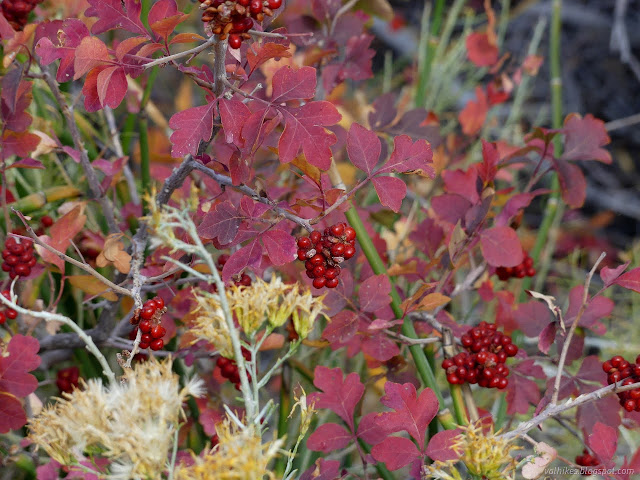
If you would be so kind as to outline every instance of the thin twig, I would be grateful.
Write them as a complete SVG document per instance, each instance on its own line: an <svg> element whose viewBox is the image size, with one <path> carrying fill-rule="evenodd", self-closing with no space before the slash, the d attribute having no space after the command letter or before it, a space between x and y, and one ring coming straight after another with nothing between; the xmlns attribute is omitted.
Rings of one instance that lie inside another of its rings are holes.
<svg viewBox="0 0 640 480"><path fill-rule="evenodd" d="M205 42L196 47L189 50L160 58L145 64L142 67L146 69L159 65L162 65L173 61L180 58L191 55L195 55L204 50L218 41L217 37L218 36L214 35Z"/></svg>
<svg viewBox="0 0 640 480"><path fill-rule="evenodd" d="M120 158L125 156L121 143L112 109L107 106L104 109L106 119L115 153ZM140 205L140 198L138 194L134 176L129 165L129 161L124 165L123 170L124 176L127 184L131 201L136 205Z"/></svg>
<svg viewBox="0 0 640 480"><path fill-rule="evenodd" d="M565 340L558 365L558 371L555 380L553 393L551 403L553 405L557 404L563 370L570 344L574 333L585 310L588 302L588 293L590 284L597 267L607 254L604 251L597 260L587 276L584 288L582 303L579 311L570 328Z"/></svg>

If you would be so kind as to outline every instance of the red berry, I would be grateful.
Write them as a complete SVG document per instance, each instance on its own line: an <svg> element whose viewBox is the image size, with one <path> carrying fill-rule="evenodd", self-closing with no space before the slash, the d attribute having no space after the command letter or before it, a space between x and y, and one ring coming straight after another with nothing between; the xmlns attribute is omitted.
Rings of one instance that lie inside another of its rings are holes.
<svg viewBox="0 0 640 480"><path fill-rule="evenodd" d="M17 318L17 311L16 311L12 309L7 309L5 312L6 317L10 319L14 319Z"/></svg>
<svg viewBox="0 0 640 480"><path fill-rule="evenodd" d="M447 369L452 368L450 367L454 366L454 361L450 358L446 358L448 359L443 360L442 364L442 368L446 370Z"/></svg>
<svg viewBox="0 0 640 480"><path fill-rule="evenodd" d="M159 325L153 326L150 332L152 338L157 339L161 338L166 334L166 330L163 326Z"/></svg>
<svg viewBox="0 0 640 480"><path fill-rule="evenodd" d="M346 227L344 231L344 235L346 240L349 241L355 240L356 238L356 231L351 227Z"/></svg>
<svg viewBox="0 0 640 480"><path fill-rule="evenodd" d="M325 261L325 260L324 256L320 254L315 254L310 260L311 264L315 265L313 266L323 265Z"/></svg>
<svg viewBox="0 0 640 480"><path fill-rule="evenodd" d="M508 385L508 379L504 377L500 378L497 388L501 389L505 389Z"/></svg>
<svg viewBox="0 0 640 480"><path fill-rule="evenodd" d="M25 249L25 248L24 244L20 243L15 243L17 244L12 244L8 246L9 251L15 255L20 255L24 253Z"/></svg>
<svg viewBox="0 0 640 480"><path fill-rule="evenodd" d="M332 278L334 279L328 279L326 282L325 286L328 288L335 288L338 286L339 282L340 281L336 278Z"/></svg>
<svg viewBox="0 0 640 480"><path fill-rule="evenodd" d="M336 237L340 237L344 232L345 228L344 224L340 223L338 224L333 225L329 228L330 234Z"/></svg>
<svg viewBox="0 0 640 480"><path fill-rule="evenodd" d="M452 373L447 375L447 380L450 384L454 384L453 385L462 383L460 378L454 373Z"/></svg>
<svg viewBox="0 0 640 480"><path fill-rule="evenodd" d="M313 280L313 286L318 289L324 287L327 281L325 277L318 277Z"/></svg>
<svg viewBox="0 0 640 480"><path fill-rule="evenodd" d="M270 9L274 10L280 8L280 7L282 4L282 0L268 0L268 4Z"/></svg>
<svg viewBox="0 0 640 480"><path fill-rule="evenodd" d="M514 268L514 272L513 275L517 278L524 278L526 274L526 272L524 268L520 265L518 265L518 266Z"/></svg>
<svg viewBox="0 0 640 480"><path fill-rule="evenodd" d="M223 377L228 378L232 377L236 372L237 374L237 367L234 361L233 363L229 363L225 365L221 368L221 372Z"/></svg>
<svg viewBox="0 0 640 480"><path fill-rule="evenodd" d="M24 277L28 276L31 272L31 270L29 266L24 264L19 264L14 267L15 272L18 276L22 276Z"/></svg>
<svg viewBox="0 0 640 480"><path fill-rule="evenodd" d="M6 322L6 318L4 312L0 312L0 324L4 324Z"/></svg>
<svg viewBox="0 0 640 480"><path fill-rule="evenodd" d="M344 258L347 259L348 259L354 256L356 252L355 247L351 246L353 245L349 245L345 248L344 253Z"/></svg>
<svg viewBox="0 0 640 480"><path fill-rule="evenodd" d="M141 343L145 343L150 344L152 340L152 338L150 334L146 333L141 336Z"/></svg>
<svg viewBox="0 0 640 480"><path fill-rule="evenodd" d="M322 277L325 275L325 268L323 265L319 265L315 267L312 273L315 278Z"/></svg>
<svg viewBox="0 0 640 480"><path fill-rule="evenodd" d="M612 357L610 361L613 367L618 368L620 365L624 360L623 356L617 355L613 357Z"/></svg>
<svg viewBox="0 0 640 480"><path fill-rule="evenodd" d="M310 239L312 243L313 244L317 244L320 240L322 236L320 232L317 231L313 231L310 235Z"/></svg>
<svg viewBox="0 0 640 480"><path fill-rule="evenodd" d="M533 259L530 257L528 256L523 260L522 264L526 269L533 267Z"/></svg>
<svg viewBox="0 0 640 480"><path fill-rule="evenodd" d="M141 342L139 345L139 348L142 350L149 348L150 344L145 342Z"/></svg>
<svg viewBox="0 0 640 480"><path fill-rule="evenodd" d="M300 237L302 238L298 239L297 245L300 249L304 249L306 250L310 249L312 245L312 241L307 237Z"/></svg>
<svg viewBox="0 0 640 480"><path fill-rule="evenodd" d="M19 260L17 256L13 255L10 255L5 258L5 262L7 265L14 266L18 264L19 262Z"/></svg>
<svg viewBox="0 0 640 480"><path fill-rule="evenodd" d="M518 347L514 344L511 343L511 344L506 345L504 348L505 353L510 357L512 357L516 355L518 351Z"/></svg>
<svg viewBox="0 0 640 480"><path fill-rule="evenodd" d="M633 411L636 407L636 403L635 400L631 399L629 399L625 401L623 406L625 410L626 410L629 412Z"/></svg>
<svg viewBox="0 0 640 480"><path fill-rule="evenodd" d="M156 297L154 300L155 304L157 309L161 310L164 308L165 304L164 300L160 297Z"/></svg>
<svg viewBox="0 0 640 480"><path fill-rule="evenodd" d="M52 226L54 222L52 218L50 216L46 215L41 218L41 225L46 228L48 228Z"/></svg>
<svg viewBox="0 0 640 480"><path fill-rule="evenodd" d="M219 267L223 267L225 265L229 258L229 255L223 254L222 254L218 257L217 262L217 263Z"/></svg>
<svg viewBox="0 0 640 480"><path fill-rule="evenodd" d="M151 323L148 319L147 319L140 321L139 326L140 330L144 333L150 333L153 327Z"/></svg>
<svg viewBox="0 0 640 480"><path fill-rule="evenodd" d="M238 49L241 47L242 43L242 37L239 35L235 34L231 34L229 37L229 46L234 49Z"/></svg>
<svg viewBox="0 0 640 480"><path fill-rule="evenodd" d="M152 319L156 312L156 309L148 306L146 306L141 310L140 317L146 320L148 320Z"/></svg>
<svg viewBox="0 0 640 480"><path fill-rule="evenodd" d="M251 14L257 14L262 12L263 8L262 0L251 0L250 7L249 7Z"/></svg>
<svg viewBox="0 0 640 480"><path fill-rule="evenodd" d="M164 341L160 338L153 340L150 344L150 348L155 351L161 350L164 346Z"/></svg>
<svg viewBox="0 0 640 480"><path fill-rule="evenodd" d="M526 273L526 276L531 277L535 276L536 275L536 271L535 268L531 268L533 267L529 268L528 268L525 273Z"/></svg>
<svg viewBox="0 0 640 480"><path fill-rule="evenodd" d="M307 250L303 249L298 249L297 254L297 256L298 260L302 261L306 261L306 256Z"/></svg>
<svg viewBox="0 0 640 480"><path fill-rule="evenodd" d="M324 275L327 280L329 280L334 279L338 277L340 273L340 271L339 267L330 267L328 268L327 268L325 273Z"/></svg>
<svg viewBox="0 0 640 480"><path fill-rule="evenodd" d="M342 257L344 254L346 249L344 244L339 243L332 246L331 251L331 255L334 257ZM349 247L352 248L354 247Z"/></svg>

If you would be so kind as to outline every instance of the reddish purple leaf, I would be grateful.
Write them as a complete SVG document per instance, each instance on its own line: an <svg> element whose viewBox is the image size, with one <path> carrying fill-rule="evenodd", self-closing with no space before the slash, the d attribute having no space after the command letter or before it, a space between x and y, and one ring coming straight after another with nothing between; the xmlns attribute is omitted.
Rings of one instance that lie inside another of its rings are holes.
<svg viewBox="0 0 640 480"><path fill-rule="evenodd" d="M249 108L241 101L233 99L229 100L225 99L221 99L219 103L220 114L226 142L236 145L239 148L243 146L242 135L241 135L243 127L251 115Z"/></svg>
<svg viewBox="0 0 640 480"><path fill-rule="evenodd" d="M596 382L603 385L606 384L607 374L602 369L602 361L595 355L590 355L584 359L580 368L576 376L577 379L584 381Z"/></svg>
<svg viewBox="0 0 640 480"><path fill-rule="evenodd" d="M148 16L148 23L152 31L156 34L159 39L167 40L168 36L172 33L178 24L186 20L188 16L178 11L175 0L160 0L151 7Z"/></svg>
<svg viewBox="0 0 640 480"><path fill-rule="evenodd" d="M623 287L634 291L640 293L640 267L637 267L623 274L616 279L614 283Z"/></svg>
<svg viewBox="0 0 640 480"><path fill-rule="evenodd" d="M538 337L545 327L549 326L550 318L550 313L548 307L541 302L533 300L529 302L518 304L516 309L513 311L514 317L523 333L529 337Z"/></svg>
<svg viewBox="0 0 640 480"><path fill-rule="evenodd" d="M509 377L509 383L507 387L507 392L506 396L507 404L507 413L510 415L517 414L527 414L531 405L538 405L540 398L540 391L537 384L532 380L514 371Z"/></svg>
<svg viewBox="0 0 640 480"><path fill-rule="evenodd" d="M604 334L604 326L599 325L599 320L610 315L615 305L611 299L599 296L597 297L588 299L587 305L580 319L580 326L586 327ZM576 318L581 307L584 293L584 287L580 286L574 286L569 293L569 306L565 315L565 321L568 325Z"/></svg>
<svg viewBox="0 0 640 480"><path fill-rule="evenodd" d="M399 212L402 205L402 202L406 195L407 189L405 182L398 178L388 176L372 177L372 182L380 200L381 204L386 206L395 212Z"/></svg>
<svg viewBox="0 0 640 480"><path fill-rule="evenodd" d="M548 354L550 348L553 344L556 336L557 326L557 322L552 322L545 327L540 334L538 342L538 347L541 352Z"/></svg>
<svg viewBox="0 0 640 480"><path fill-rule="evenodd" d="M626 269L630 263L629 261L613 269L607 267L603 267L600 272L600 276L602 280L606 287L611 286Z"/></svg>
<svg viewBox="0 0 640 480"><path fill-rule="evenodd" d="M460 457L453 448L456 438L463 432L459 429L455 429L453 430L447 430L439 432L431 438L425 451L426 455L435 461L443 461L454 460Z"/></svg>
<svg viewBox="0 0 640 480"><path fill-rule="evenodd" d="M261 44L254 42L246 53L246 58L250 68L250 74L260 66L269 60L273 58L277 59L282 58L289 58L293 55L289 50L287 45L279 43L268 42Z"/></svg>
<svg viewBox="0 0 640 480"><path fill-rule="evenodd" d="M431 206L438 217L442 220L454 225L461 219L465 217L472 205L467 199L457 194L442 194L432 198Z"/></svg>
<svg viewBox="0 0 640 480"><path fill-rule="evenodd" d="M560 183L563 201L573 208L578 208L582 206L586 198L586 181L581 169L577 165L561 160L554 161Z"/></svg>
<svg viewBox="0 0 640 480"><path fill-rule="evenodd" d="M377 418L380 414L375 412L364 415L360 420L358 425L357 434L359 438L372 445L375 445L381 442L387 437L388 433L378 424Z"/></svg>
<svg viewBox="0 0 640 480"><path fill-rule="evenodd" d="M510 225L512 218L516 215L523 209L529 206L531 202L536 196L548 193L551 191L547 189L538 189L531 192L512 195L507 202L500 213L497 216L495 224L498 226L506 226Z"/></svg>
<svg viewBox="0 0 640 480"><path fill-rule="evenodd" d="M431 389L425 388L418 397L414 384L409 383L401 384L388 381L385 385L385 395L380 400L382 404L396 411L381 414L378 418L379 423L387 432L407 431L422 448L427 427L438 411L439 405L437 398Z"/></svg>
<svg viewBox="0 0 640 480"><path fill-rule="evenodd" d="M38 160L31 158L23 158L11 164L7 169L13 168L36 169L45 169L44 165Z"/></svg>
<svg viewBox="0 0 640 480"><path fill-rule="evenodd" d="M326 423L319 426L309 437L307 441L307 448L314 451L319 451L326 453L344 448L353 440L353 435L347 431L344 427L335 423Z"/></svg>
<svg viewBox="0 0 640 480"><path fill-rule="evenodd" d="M418 170L422 170L432 178L436 175L432 165L432 159L433 155L431 149L430 144L423 139L413 142L409 136L404 135L394 136L394 149L389 159L377 173L404 173Z"/></svg>
<svg viewBox="0 0 640 480"><path fill-rule="evenodd" d="M466 37L466 44L467 52L469 60L479 67L487 67L495 64L498 60L499 53L496 45L490 41L489 36L486 32L473 32Z"/></svg>
<svg viewBox="0 0 640 480"><path fill-rule="evenodd" d="M207 105L197 107L193 107L175 114L171 118L169 124L171 128L175 130L170 138L173 145L171 153L172 157L178 158L188 154L196 155L201 141L207 141L211 137L213 128L213 113L215 109L216 101L210 101Z"/></svg>
<svg viewBox="0 0 640 480"><path fill-rule="evenodd" d="M9 356L0 356L0 392L6 392L17 397L25 397L36 390L38 383L36 378L28 372L37 368L40 364L41 360L37 353L40 347L38 340L34 338L16 334L10 339L6 352Z"/></svg>
<svg viewBox="0 0 640 480"><path fill-rule="evenodd" d="M562 160L597 160L601 162L609 164L612 160L609 152L601 147L610 143L610 139L608 135L603 121L588 114L583 118L577 114L569 114L565 120L563 131L565 133L564 152L562 156Z"/></svg>
<svg viewBox="0 0 640 480"><path fill-rule="evenodd" d="M361 349L364 354L382 362L386 362L395 356L400 354L400 350L395 341L390 338L383 332L369 336L365 336L362 340Z"/></svg>
<svg viewBox="0 0 640 480"><path fill-rule="evenodd" d="M480 200L480 196L477 184L478 174L476 170L472 168L465 171L460 169L456 170L445 170L442 175L445 185L447 193L452 194L456 194L468 200L472 204L477 204Z"/></svg>
<svg viewBox="0 0 640 480"><path fill-rule="evenodd" d="M98 94L97 83L99 73L106 67L104 66L93 68L86 76L82 91L85 96L84 105L86 112L96 112L102 108Z"/></svg>
<svg viewBox="0 0 640 480"><path fill-rule="evenodd" d="M348 133L347 140L347 152L352 163L359 169L364 171L370 176L373 170L379 161L381 150L380 140L376 134L356 123L353 123Z"/></svg>
<svg viewBox="0 0 640 480"><path fill-rule="evenodd" d="M372 77L372 60L375 55L375 50L369 48L370 44L374 37L366 34L361 34L357 36L351 36L347 42L343 58L340 62L335 62L325 66L322 70L322 79L324 91L328 94L340 83L348 79L357 81L366 79Z"/></svg>
<svg viewBox="0 0 640 480"><path fill-rule="evenodd" d="M108 106L113 109L117 108L123 100L128 88L124 68L115 66L106 68L99 73L97 79L97 88L99 101L103 107Z"/></svg>
<svg viewBox="0 0 640 480"><path fill-rule="evenodd" d="M415 460L420 457L420 452L414 443L409 439L402 437L387 437L385 440L373 447L371 453L375 460L385 463L388 469L394 471L404 467L408 465Z"/></svg>
<svg viewBox="0 0 640 480"><path fill-rule="evenodd" d="M482 151L483 161L477 166L478 174L485 184L493 181L498 171L497 166L499 162L499 155L495 144L488 142L483 139L482 142Z"/></svg>
<svg viewBox="0 0 640 480"><path fill-rule="evenodd" d="M315 402L315 408L326 408L331 410L344 420L352 432L354 429L354 422L353 418L355 407L360 400L364 392L364 386L361 382L357 373L351 373L343 378L343 374L340 368L329 369L323 366L317 366L314 371L314 385L323 392L315 392L309 395L309 399L310 403Z"/></svg>
<svg viewBox="0 0 640 480"><path fill-rule="evenodd" d="M298 69L294 69L289 66L283 66L273 75L273 87L272 102L279 104L294 99L308 99L314 97L316 86L316 69L312 67L303 67Z"/></svg>
<svg viewBox="0 0 640 480"><path fill-rule="evenodd" d="M369 277L361 284L359 291L359 300L361 310L365 312L374 312L388 305L391 300L390 296L391 288L391 284L387 275L382 274Z"/></svg>
<svg viewBox="0 0 640 480"><path fill-rule="evenodd" d="M335 135L326 131L323 127L333 125L340 121L341 115L332 103L325 101L309 102L302 107L290 108L279 108L285 120L285 128L280 138L278 146L281 163L290 163L297 155L301 148L308 162L324 171L330 167L332 155L330 147L336 143Z"/></svg>
<svg viewBox="0 0 640 480"><path fill-rule="evenodd" d="M86 10L85 15L88 17L98 17L98 21L91 27L91 32L95 35L114 29L121 28L137 34L149 35L140 20L141 4L139 0L87 0L91 7Z"/></svg>
<svg viewBox="0 0 640 480"><path fill-rule="evenodd" d="M222 272L223 281L228 282L233 275L241 273L245 268L257 266L260 262L262 255L262 247L257 238L256 238L247 245L232 254L224 266Z"/></svg>
<svg viewBox="0 0 640 480"><path fill-rule="evenodd" d="M6 130L2 138L0 152L0 159L4 160L14 155L21 157L26 157L37 147L40 142L40 137L34 134L27 132L14 132Z"/></svg>
<svg viewBox="0 0 640 480"><path fill-rule="evenodd" d="M284 265L292 262L296 257L297 248L295 239L288 233L282 230L270 230L261 236L268 255L273 265Z"/></svg>
<svg viewBox="0 0 640 480"><path fill-rule="evenodd" d="M79 46L75 49L75 55L74 68L75 72L73 80L76 80L94 68L103 65L111 60L106 45L97 37L88 36L82 39Z"/></svg>
<svg viewBox="0 0 640 480"><path fill-rule="evenodd" d="M27 418L21 402L15 397L7 393L0 391L0 434L5 434L12 430L22 428L27 422Z"/></svg>
<svg viewBox="0 0 640 480"><path fill-rule="evenodd" d="M217 238L221 245L225 245L231 242L236 237L240 225L244 217L229 201L225 201L216 205L215 209L206 214L197 229L198 235L206 239L212 239Z"/></svg>
<svg viewBox="0 0 640 480"><path fill-rule="evenodd" d="M348 310L344 310L332 317L332 318L328 325L324 329L322 336L332 344L332 347L337 346L334 349L340 348L350 340L356 333L358 329L359 320L358 316L353 312Z"/></svg>
<svg viewBox="0 0 640 480"><path fill-rule="evenodd" d="M598 422L611 427L616 428L621 424L620 407L619 401L616 396L608 396L589 403L582 405L578 408L576 416L579 428L583 429L588 432L593 432L595 426ZM589 389L582 389L581 394L589 393L599 387L593 387Z"/></svg>
<svg viewBox="0 0 640 480"><path fill-rule="evenodd" d="M514 267L520 264L523 260L523 253L521 244L516 232L512 228L505 226L498 226L480 232L480 244L483 255L489 265L496 267L502 266L507 267Z"/></svg>
<svg viewBox="0 0 640 480"><path fill-rule="evenodd" d="M0 15L0 39L4 40L8 40L14 37L15 33L11 25L1 13Z"/></svg>
<svg viewBox="0 0 640 480"><path fill-rule="evenodd" d="M300 478L300 480L335 480L340 477L340 462L336 460L326 460L320 457L315 463L304 472Z"/></svg>
<svg viewBox="0 0 640 480"><path fill-rule="evenodd" d="M56 78L59 83L70 81L74 78L74 66L76 49L84 38L89 36L89 31L85 23L78 19L69 18L62 22L58 21L61 25L45 37L42 37L38 42L35 48L36 53L40 56L44 65L48 65L57 59L61 59L57 72Z"/></svg>

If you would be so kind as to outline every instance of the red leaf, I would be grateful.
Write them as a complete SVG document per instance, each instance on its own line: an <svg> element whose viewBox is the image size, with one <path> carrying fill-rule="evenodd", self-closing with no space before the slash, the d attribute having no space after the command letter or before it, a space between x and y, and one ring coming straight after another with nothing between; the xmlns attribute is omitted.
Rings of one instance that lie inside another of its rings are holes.
<svg viewBox="0 0 640 480"><path fill-rule="evenodd" d="M437 216L442 220L455 225L460 219L464 218L466 214L472 206L471 202L457 194L444 194L432 197L432 207Z"/></svg>
<svg viewBox="0 0 640 480"><path fill-rule="evenodd" d="M369 277L361 285L358 293L361 310L365 312L374 312L388 305L391 300L390 294L391 290L391 284L387 275L382 274Z"/></svg>
<svg viewBox="0 0 640 480"><path fill-rule="evenodd" d="M377 418L380 414L375 412L364 415L360 420L358 425L357 434L359 438L372 445L376 445L382 441L387 437L387 432L377 423Z"/></svg>
<svg viewBox="0 0 640 480"><path fill-rule="evenodd" d="M432 151L429 143L422 139L412 143L411 137L404 135L394 137L394 149L389 159L377 173L403 173L417 170L421 170L427 173L431 178L435 178L435 172L432 166Z"/></svg>
<svg viewBox="0 0 640 480"><path fill-rule="evenodd" d="M197 229L198 235L206 239L212 239L217 238L221 245L225 245L231 242L236 237L240 225L244 217L229 201L225 201L216 205L215 209L206 214Z"/></svg>
<svg viewBox="0 0 640 480"><path fill-rule="evenodd" d="M190 154L196 155L201 141L207 141L211 137L213 128L213 114L216 103L215 101L210 101L207 105L197 107L193 107L175 114L171 118L169 124L171 128L175 130L170 138L173 145L171 152L172 157L177 158Z"/></svg>
<svg viewBox="0 0 640 480"><path fill-rule="evenodd" d="M38 340L34 338L16 334L10 339L7 349L8 356L0 356L0 392L5 392L20 398L25 397L35 391L38 385L37 379L27 372L36 369L40 364L41 360L37 353L40 347Z"/></svg>
<svg viewBox="0 0 640 480"><path fill-rule="evenodd" d="M366 79L372 77L372 60L375 55L375 50L369 48L374 37L366 34L362 34L355 36L351 36L348 41L344 53L343 60L329 64L322 69L322 79L324 91L328 94L340 83L348 79L357 81Z"/></svg>
<svg viewBox="0 0 640 480"><path fill-rule="evenodd" d="M616 279L614 283L623 287L634 291L640 293L640 266L625 273Z"/></svg>
<svg viewBox="0 0 640 480"><path fill-rule="evenodd" d="M614 396L608 396L580 406L577 411L577 419L579 428L589 432L593 432L595 425L599 422L610 427L617 428L621 424L619 400ZM584 389L579 393L584 394L596 389L596 386L589 389Z"/></svg>
<svg viewBox="0 0 640 480"><path fill-rule="evenodd" d="M499 162L499 155L495 144L488 142L483 139L482 142L482 151L483 161L478 167L478 173L481 179L486 183L491 182L495 177L497 173L497 166Z"/></svg>
<svg viewBox="0 0 640 480"><path fill-rule="evenodd" d="M547 327L550 321L550 312L546 305L541 302L533 300L529 302L518 304L516 309L513 311L514 317L520 328L527 337L538 337L545 327Z"/></svg>
<svg viewBox="0 0 640 480"><path fill-rule="evenodd" d="M96 35L114 29L121 28L134 33L148 35L146 30L140 20L141 4L138 0L87 0L91 7L86 10L85 15L88 17L98 17L98 21L91 27L91 32Z"/></svg>
<svg viewBox="0 0 640 480"><path fill-rule="evenodd" d="M13 38L15 34L15 32L12 27L6 19L4 15L0 14L0 39L7 40Z"/></svg>
<svg viewBox="0 0 640 480"><path fill-rule="evenodd" d="M262 256L262 248L257 238L256 238L247 245L232 254L224 266L222 272L222 279L226 282L230 280L232 276L241 273L246 268L258 265Z"/></svg>
<svg viewBox="0 0 640 480"><path fill-rule="evenodd" d="M425 388L418 397L415 387L411 383L400 384L388 381L385 385L385 395L380 400L382 404L396 411L381 414L378 418L378 422L386 431L391 432L405 431L415 439L419 446L423 446L427 427L438 411L439 405L437 398L431 389Z"/></svg>
<svg viewBox="0 0 640 480"><path fill-rule="evenodd" d="M106 45L97 37L88 36L82 39L79 46L76 48L74 66L75 73L73 79L75 80L81 77L95 67L103 65L107 62L111 61Z"/></svg>
<svg viewBox="0 0 640 480"><path fill-rule="evenodd" d="M430 440L427 446L425 453L434 461L445 461L458 459L459 456L453 448L454 440L462 433L460 429L456 429L452 430L445 430L434 435Z"/></svg>
<svg viewBox="0 0 640 480"><path fill-rule="evenodd" d="M307 441L307 448L314 451L319 451L326 453L344 448L352 441L353 435L347 431L344 427L335 423L326 423L318 427L309 437Z"/></svg>
<svg viewBox="0 0 640 480"><path fill-rule="evenodd" d="M615 283L615 282L626 269L630 263L629 261L613 269L606 266L602 268L600 272L600 276L602 280L606 287L607 287Z"/></svg>
<svg viewBox="0 0 640 480"><path fill-rule="evenodd" d="M571 114L565 119L563 131L565 133L564 152L561 158L564 160L597 160L601 162L609 164L612 160L610 153L601 147L610 143L610 139L608 135L603 121L588 114L583 118L577 114Z"/></svg>
<svg viewBox="0 0 640 480"><path fill-rule="evenodd" d="M253 43L246 53L246 58L250 68L250 74L260 66L270 59L289 58L293 55L288 49L287 45L269 42L261 45L259 44Z"/></svg>
<svg viewBox="0 0 640 480"><path fill-rule="evenodd" d="M445 170L442 174L447 193L456 194L468 200L472 204L477 204L480 200L477 184L478 174L476 170L472 168L465 171L460 169L454 170Z"/></svg>
<svg viewBox="0 0 640 480"><path fill-rule="evenodd" d="M563 201L573 208L578 208L582 206L586 198L586 181L581 169L577 165L561 160L556 160L554 163L560 183Z"/></svg>
<svg viewBox="0 0 640 480"><path fill-rule="evenodd" d="M335 480L340 478L340 462L336 460L326 460L322 458L318 458L315 463L304 472L300 478L300 480Z"/></svg>
<svg viewBox="0 0 640 480"><path fill-rule="evenodd" d="M86 112L96 112L102 108L99 97L97 84L99 73L106 67L102 66L92 69L86 76L82 91L85 96L84 105Z"/></svg>
<svg viewBox="0 0 640 480"><path fill-rule="evenodd" d="M470 100L465 107L460 113L458 118L464 133L469 136L473 136L479 133L484 124L489 107L486 94L481 87L476 87L476 95L477 101Z"/></svg>
<svg viewBox="0 0 640 480"><path fill-rule="evenodd" d="M233 144L240 148L243 144L241 135L243 127L251 115L249 108L241 101L233 99L229 100L225 99L221 99L219 103L219 108L226 142Z"/></svg>
<svg viewBox="0 0 640 480"><path fill-rule="evenodd" d="M61 252L65 252L70 244L72 238L80 232L84 227L86 220L86 216L84 215L82 206L77 206L62 217L58 219L49 231L50 236L44 235L39 237L40 240ZM38 245L35 248L42 259L57 266L64 272L64 260Z"/></svg>
<svg viewBox="0 0 640 480"><path fill-rule="evenodd" d="M31 158L25 158L12 163L7 169L13 168L34 169L45 169L44 165L38 160Z"/></svg>
<svg viewBox="0 0 640 480"><path fill-rule="evenodd" d="M514 369L509 378L509 383L507 387L507 393L506 397L507 403L507 412L510 416L516 413L523 414L528 412L530 405L538 405L540 398L540 392L537 384L533 381L520 374ZM533 369L533 360L528 360L523 362L524 366L529 366Z"/></svg>
<svg viewBox="0 0 640 480"><path fill-rule="evenodd" d="M310 403L315 402L315 408L326 408L331 410L344 420L352 432L354 429L354 422L353 418L355 407L360 400L364 392L364 386L361 382L357 373L350 373L343 380L343 374L340 368L329 369L323 366L317 366L314 371L314 386L323 391L310 394L309 399Z"/></svg>
<svg viewBox="0 0 640 480"><path fill-rule="evenodd" d="M148 16L148 23L152 31L159 37L166 41L168 37L174 30L178 24L186 20L188 16L178 11L175 0L160 0L151 7Z"/></svg>
<svg viewBox="0 0 640 480"><path fill-rule="evenodd" d="M371 180L382 205L389 207L392 210L397 213L400 209L402 205L402 200L405 198L407 190L406 184L399 178L387 176L381 176L379 177L375 177Z"/></svg>
<svg viewBox="0 0 640 480"><path fill-rule="evenodd" d="M390 339L384 332L369 336L364 336L361 345L361 349L364 354L381 362L385 362L389 360L400 353L400 349L394 340Z"/></svg>
<svg viewBox="0 0 640 480"><path fill-rule="evenodd" d="M4 392L0 391L0 434L7 434L10 430L19 429L27 423L27 418L20 401L12 395Z"/></svg>
<svg viewBox="0 0 640 480"><path fill-rule="evenodd" d="M270 230L262 235L262 240L266 249L267 254L274 265L284 265L292 262L296 257L297 248L295 239L288 233L282 230Z"/></svg>
<svg viewBox="0 0 640 480"><path fill-rule="evenodd" d="M295 99L306 99L311 98L315 95L316 83L316 69L312 67L303 67L296 70L289 66L285 66L276 71L273 77L273 86L272 103L281 103Z"/></svg>
<svg viewBox="0 0 640 480"><path fill-rule="evenodd" d="M336 143L335 135L326 131L322 126L331 126L340 121L341 116L333 104L327 101L309 102L300 108L279 108L285 120L285 128L280 138L278 146L281 163L290 163L297 156L301 147L308 162L324 171L330 167L332 154L330 147Z"/></svg>
<svg viewBox="0 0 640 480"><path fill-rule="evenodd" d="M0 155L0 159L4 160L13 155L21 157L26 157L37 147L40 142L40 136L26 132L22 132L18 133L6 130L3 134Z"/></svg>
<svg viewBox="0 0 640 480"><path fill-rule="evenodd" d="M81 20L70 18L62 22L60 28L55 28L56 31L40 39L35 48L36 53L40 56L44 65L48 65L57 59L60 59L60 64L57 71L56 80L61 83L69 81L74 78L74 66L76 49L84 38L89 36L89 31L86 25Z"/></svg>
<svg viewBox="0 0 640 480"><path fill-rule="evenodd" d="M379 160L381 152L381 147L380 140L376 134L356 123L353 123L348 133L347 140L347 152L352 163L358 168L366 172L370 176L372 172Z"/></svg>
<svg viewBox="0 0 640 480"><path fill-rule="evenodd" d="M483 255L489 265L497 267L501 266L510 267L514 267L520 264L523 260L523 256L522 247L516 232L512 228L504 226L499 226L485 230L480 233L480 244Z"/></svg>
<svg viewBox="0 0 640 480"><path fill-rule="evenodd" d="M331 343L334 350L343 346L355 335L358 329L359 317L354 312L347 310L343 310L343 311L332 317L331 320L324 330L322 336Z"/></svg>
<svg viewBox="0 0 640 480"><path fill-rule="evenodd" d="M113 109L117 108L123 100L128 88L124 68L115 66L117 67L109 67L103 70L98 74L97 81L97 88L99 100L103 107L108 106Z"/></svg>
<svg viewBox="0 0 640 480"><path fill-rule="evenodd" d="M406 438L400 437L389 437L372 448L371 453L375 460L385 463L388 469L394 471L404 467L420 457L420 453L415 444Z"/></svg>
<svg viewBox="0 0 640 480"><path fill-rule="evenodd" d="M485 67L493 65L498 61L498 49L496 45L492 44L487 33L483 33L473 32L467 36L466 41L467 52L469 60L479 67Z"/></svg>

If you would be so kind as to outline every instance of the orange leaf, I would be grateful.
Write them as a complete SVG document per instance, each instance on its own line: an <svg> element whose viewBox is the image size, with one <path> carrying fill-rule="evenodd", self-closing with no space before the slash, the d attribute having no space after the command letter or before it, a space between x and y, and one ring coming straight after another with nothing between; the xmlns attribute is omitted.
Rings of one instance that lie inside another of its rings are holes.
<svg viewBox="0 0 640 480"><path fill-rule="evenodd" d="M435 292L426 296L420 303L417 308L417 310L422 311L430 311L447 304L451 298L445 295Z"/></svg>
<svg viewBox="0 0 640 480"><path fill-rule="evenodd" d="M97 278L90 275L73 275L66 277L70 284L84 292L90 296L94 296L98 295L109 301L117 301L117 295L113 292L103 283Z"/></svg>
<svg viewBox="0 0 640 480"><path fill-rule="evenodd" d="M124 249L124 245L120 240L124 234L110 234L105 241L104 248L96 260L96 265L99 267L104 267L111 263L122 273L129 273L130 267L131 257Z"/></svg>

